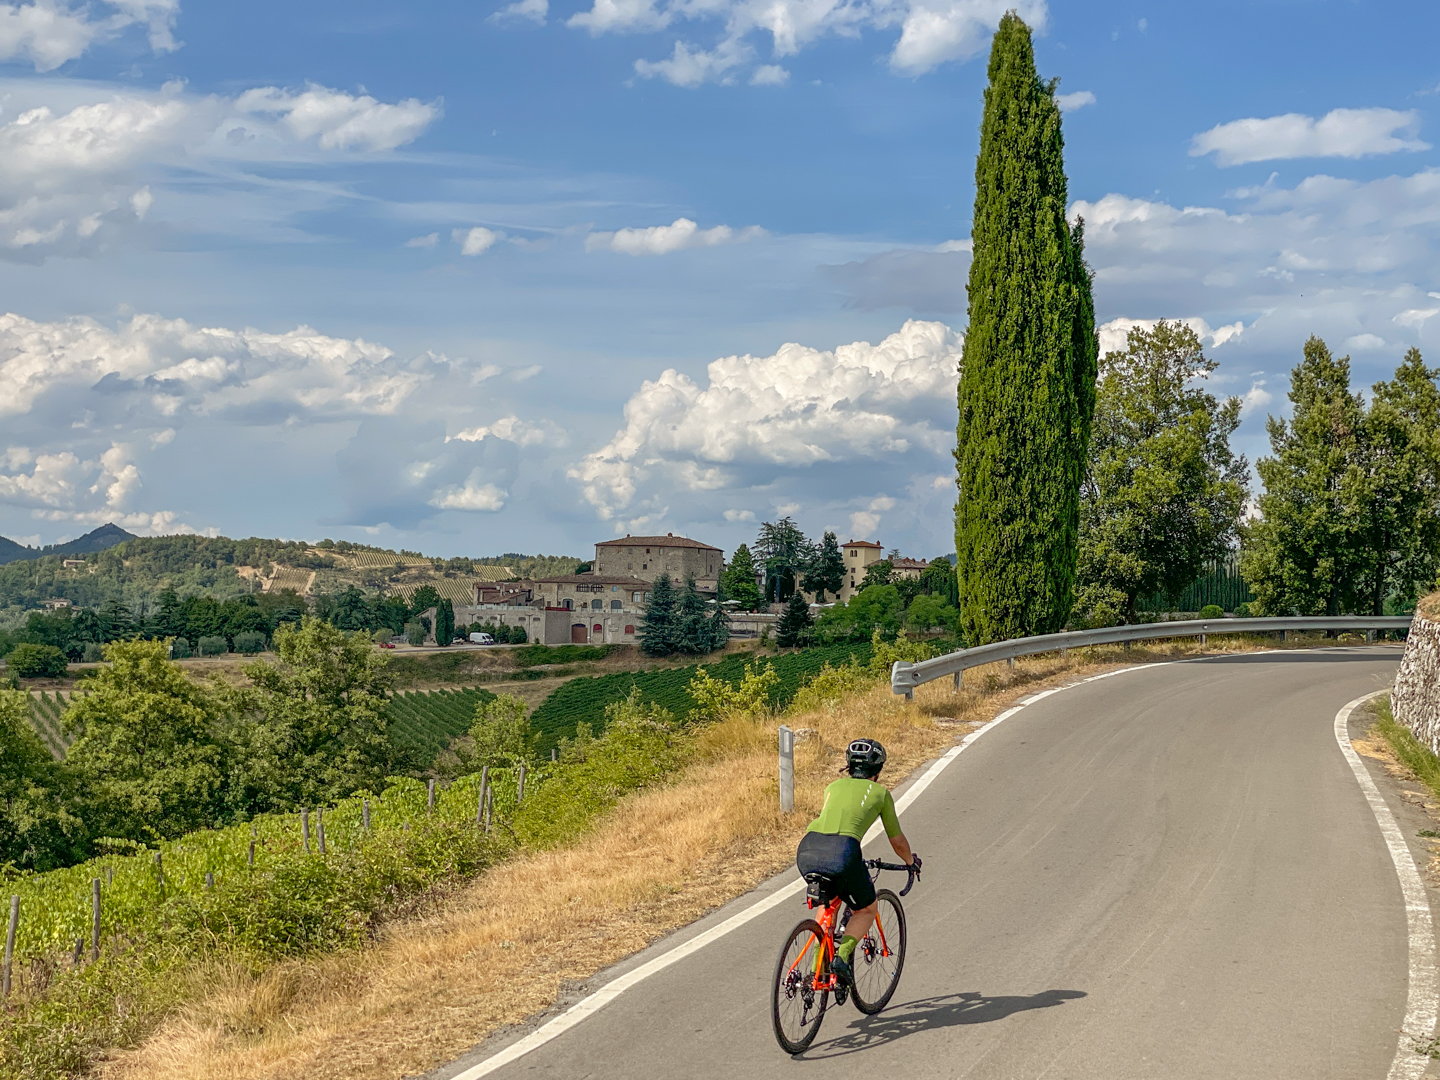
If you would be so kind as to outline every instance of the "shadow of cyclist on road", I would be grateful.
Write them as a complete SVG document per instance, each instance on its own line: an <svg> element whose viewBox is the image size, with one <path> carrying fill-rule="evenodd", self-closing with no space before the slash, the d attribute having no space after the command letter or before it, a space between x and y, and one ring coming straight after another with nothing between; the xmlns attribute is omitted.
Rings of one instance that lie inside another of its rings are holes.
<svg viewBox="0 0 1440 1080"><path fill-rule="evenodd" d="M838 1038L820 1043L804 1056L808 1058L839 1056L879 1046L919 1031L964 1025L989 1023L1020 1012L1053 1007L1088 995L1079 990L1048 990L1029 996L988 996L978 993L962 993L936 996L891 1006L877 1016L853 1016L847 1031Z"/></svg>

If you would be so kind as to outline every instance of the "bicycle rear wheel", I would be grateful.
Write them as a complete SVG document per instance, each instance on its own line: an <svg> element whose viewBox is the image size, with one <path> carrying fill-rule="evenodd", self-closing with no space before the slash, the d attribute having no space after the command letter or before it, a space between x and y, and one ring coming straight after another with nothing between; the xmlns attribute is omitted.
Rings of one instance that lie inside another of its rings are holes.
<svg viewBox="0 0 1440 1080"><path fill-rule="evenodd" d="M864 1014L876 1014L888 1004L897 987L905 961L907 934L905 915L898 897L888 889L877 892L875 923L858 944L851 962L854 975L853 999L857 1008Z"/></svg>
<svg viewBox="0 0 1440 1080"><path fill-rule="evenodd" d="M772 989L772 1021L776 1038L783 1050L793 1055L803 1052L815 1039L828 1002L829 991L814 989L817 971L828 978L828 966L824 961L821 926L813 920L803 920L791 931L777 961Z"/></svg>

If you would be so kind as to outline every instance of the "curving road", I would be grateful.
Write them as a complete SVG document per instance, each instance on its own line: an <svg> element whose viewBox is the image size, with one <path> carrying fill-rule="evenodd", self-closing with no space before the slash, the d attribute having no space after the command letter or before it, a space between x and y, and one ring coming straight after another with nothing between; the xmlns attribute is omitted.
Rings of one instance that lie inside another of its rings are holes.
<svg viewBox="0 0 1440 1080"><path fill-rule="evenodd" d="M1255 1080L1385 1077L1394 1058L1407 995L1407 921L1400 885L1373 814L1334 738L1334 717L1344 703L1391 684L1400 651L1372 647L1225 657L1126 672L1047 696L989 732L950 764L901 818L907 834L926 859L926 877L907 900L912 950L897 996L882 1015L866 1018L850 1007L828 1013L817 1042L801 1060L782 1055L769 1032L768 981L782 934L802 915L803 901L794 897L637 985L571 1030L489 1075L496 1077L724 1078L773 1076L1003 1078ZM790 880L779 877L750 896L595 980L597 985L676 945ZM501 1037L434 1076L459 1076L507 1044Z"/></svg>

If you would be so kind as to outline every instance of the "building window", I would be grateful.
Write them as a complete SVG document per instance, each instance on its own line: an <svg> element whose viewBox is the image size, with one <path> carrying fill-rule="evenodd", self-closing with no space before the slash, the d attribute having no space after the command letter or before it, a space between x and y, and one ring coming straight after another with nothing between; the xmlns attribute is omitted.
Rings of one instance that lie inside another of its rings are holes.
<svg viewBox="0 0 1440 1080"><path fill-rule="evenodd" d="M603 610L603 601L599 599L596 599L591 601L591 606L593 610Z"/></svg>
<svg viewBox="0 0 1440 1080"><path fill-rule="evenodd" d="M610 605L611 611L619 611L623 610L623 602L617 599L611 601Z"/></svg>
<svg viewBox="0 0 1440 1080"><path fill-rule="evenodd" d="M624 629L624 633L628 635L633 635L635 632L635 627L632 625L626 625Z"/></svg>
<svg viewBox="0 0 1440 1080"><path fill-rule="evenodd" d="M593 627L593 632L598 635L603 633L603 626L599 623L595 623Z"/></svg>
<svg viewBox="0 0 1440 1080"><path fill-rule="evenodd" d="M645 554L648 555L651 553L649 548L645 548Z"/></svg>
<svg viewBox="0 0 1440 1080"><path fill-rule="evenodd" d="M573 600L567 597L563 602L563 606L564 610L573 610Z"/></svg>

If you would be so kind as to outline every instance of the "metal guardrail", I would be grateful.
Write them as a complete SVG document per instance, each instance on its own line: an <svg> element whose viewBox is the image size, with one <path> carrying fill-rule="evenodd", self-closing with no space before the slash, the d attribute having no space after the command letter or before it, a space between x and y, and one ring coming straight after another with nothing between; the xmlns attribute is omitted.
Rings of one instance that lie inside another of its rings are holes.
<svg viewBox="0 0 1440 1080"><path fill-rule="evenodd" d="M1197 636L1203 641L1210 634L1239 633L1279 633L1283 636L1289 631L1347 631L1406 630L1411 624L1410 616L1339 616L1335 617L1296 617L1195 620L1117 626L1093 630L1066 632L998 642L958 651L917 663L897 661L892 666L891 679L892 691L912 699L915 686L949 675L954 677L957 689L961 684L963 672L969 668L1030 655L1105 644Z"/></svg>

